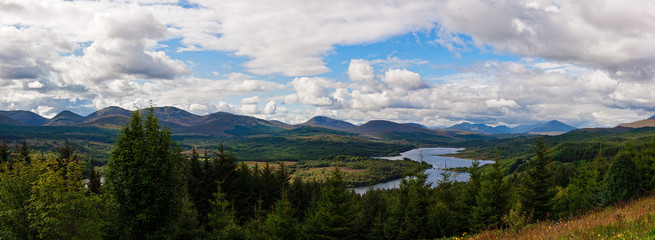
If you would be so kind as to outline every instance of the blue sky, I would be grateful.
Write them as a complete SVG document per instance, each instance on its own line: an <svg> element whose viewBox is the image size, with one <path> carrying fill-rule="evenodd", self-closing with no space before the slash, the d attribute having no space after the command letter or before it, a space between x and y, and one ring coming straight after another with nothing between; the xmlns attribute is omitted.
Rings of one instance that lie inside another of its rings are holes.
<svg viewBox="0 0 655 240"><path fill-rule="evenodd" d="M514 125L556 119L578 127L612 126L649 117L655 113L655 49L655 4L651 1L572 1L528 0L514 1L450 0L374 1L211 1L207 0L167 1L66 1L8 0L0 4L0 88L0 109L29 110L50 118L64 109L85 115L108 106L145 107L150 100L157 106L175 106L200 115L222 111L296 123L321 115L361 123L376 119L419 123L433 127L445 127L465 121L495 125Z"/></svg>

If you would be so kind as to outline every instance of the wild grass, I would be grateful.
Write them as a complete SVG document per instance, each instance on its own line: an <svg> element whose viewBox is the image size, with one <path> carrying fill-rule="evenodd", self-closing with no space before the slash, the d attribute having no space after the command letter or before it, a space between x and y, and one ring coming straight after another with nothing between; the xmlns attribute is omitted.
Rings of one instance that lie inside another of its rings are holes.
<svg viewBox="0 0 655 240"><path fill-rule="evenodd" d="M465 234L451 238L456 240L467 239L529 239L533 240L548 239L655 239L655 196L635 200L607 208L603 210L589 213L585 215L565 221L544 221L529 225L517 231L513 231L508 229L494 230L486 230L476 234Z"/></svg>

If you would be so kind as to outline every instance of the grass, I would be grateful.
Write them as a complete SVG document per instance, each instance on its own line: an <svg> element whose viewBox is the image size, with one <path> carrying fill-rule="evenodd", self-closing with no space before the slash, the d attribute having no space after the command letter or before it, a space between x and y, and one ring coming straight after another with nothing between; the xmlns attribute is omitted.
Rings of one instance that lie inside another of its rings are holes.
<svg viewBox="0 0 655 240"><path fill-rule="evenodd" d="M507 229L482 231L481 233L471 235L465 234L451 238L456 240L465 239L655 239L655 196L651 196L608 208L566 221L545 221L529 225L517 231L512 231Z"/></svg>

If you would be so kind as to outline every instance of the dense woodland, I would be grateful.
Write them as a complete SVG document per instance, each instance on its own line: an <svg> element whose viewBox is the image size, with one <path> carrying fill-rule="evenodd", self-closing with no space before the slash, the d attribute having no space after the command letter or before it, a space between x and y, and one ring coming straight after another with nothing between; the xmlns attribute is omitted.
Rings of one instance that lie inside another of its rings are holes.
<svg viewBox="0 0 655 240"><path fill-rule="evenodd" d="M275 168L268 164L252 167L240 162L228 151L219 148L214 154L194 151L186 156L153 114L135 112L130 121L120 132L113 147L103 183L98 172L86 163L93 161L66 142L56 153L44 154L30 150L30 146L24 141L16 146L0 145L0 239L415 239L438 238L496 228L519 229L534 221L564 219L650 193L655 189L655 144L653 140L636 145L627 140L610 155L600 151L590 160L578 160L563 173L562 165L553 163L553 156L542 139L533 140L530 158L524 158L521 167L511 171L497 163L482 169L476 164L468 170L472 176L467 183L454 182L449 173L444 173L437 187L427 184L420 165L406 173L399 189L385 190L371 190L361 196L346 189L343 172L335 169L325 181L303 181L300 177L292 178L288 167L282 164ZM573 151L558 154L586 154ZM323 160L339 160L340 156ZM503 152L494 156L507 156Z"/></svg>

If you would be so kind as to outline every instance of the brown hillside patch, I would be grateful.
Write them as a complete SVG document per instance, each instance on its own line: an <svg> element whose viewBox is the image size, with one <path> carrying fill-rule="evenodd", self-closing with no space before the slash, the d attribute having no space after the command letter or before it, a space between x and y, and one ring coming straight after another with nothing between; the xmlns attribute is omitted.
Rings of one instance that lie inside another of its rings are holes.
<svg viewBox="0 0 655 240"><path fill-rule="evenodd" d="M583 216L566 221L560 221L556 222L550 221L541 222L527 226L515 233L509 230L492 230L484 231L477 235L455 237L452 239L655 239L655 197L649 197L637 200L596 212L593 212Z"/></svg>

